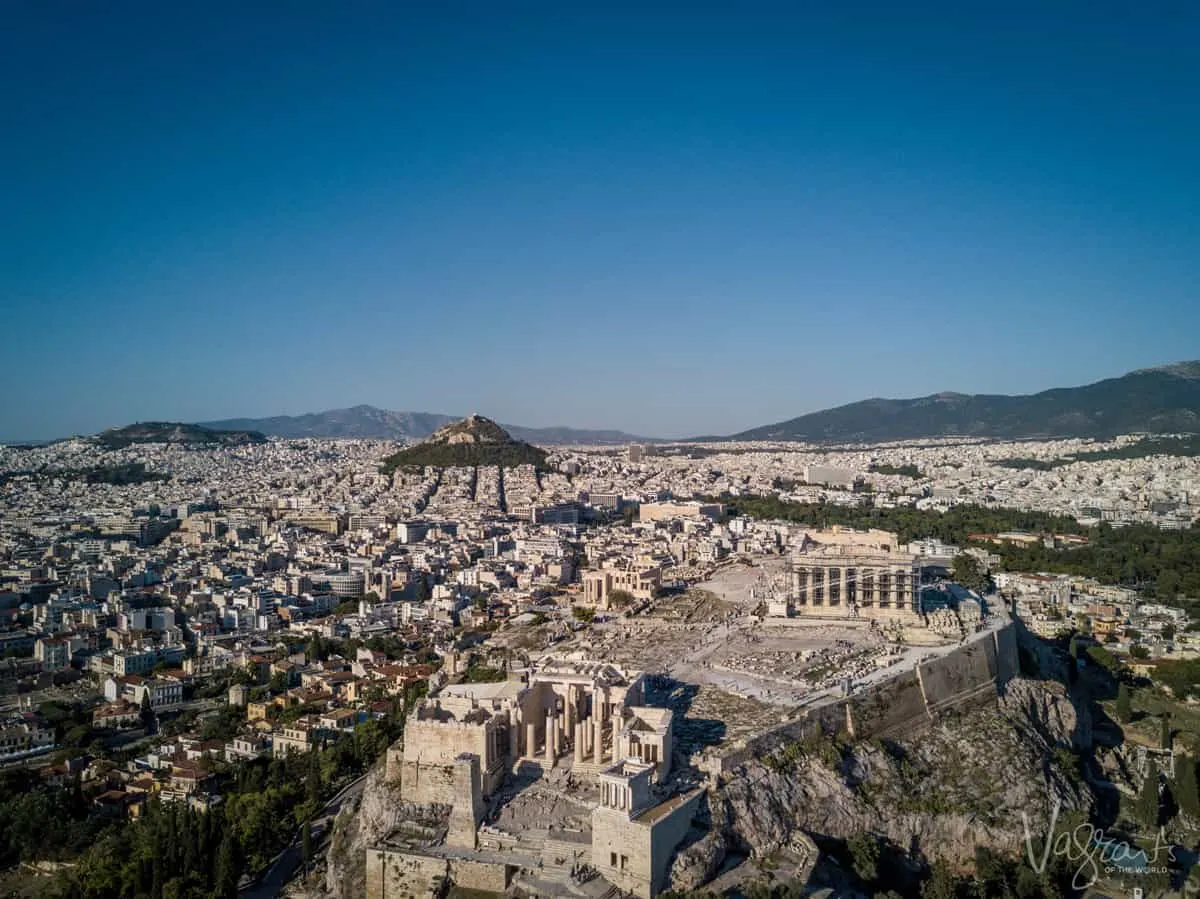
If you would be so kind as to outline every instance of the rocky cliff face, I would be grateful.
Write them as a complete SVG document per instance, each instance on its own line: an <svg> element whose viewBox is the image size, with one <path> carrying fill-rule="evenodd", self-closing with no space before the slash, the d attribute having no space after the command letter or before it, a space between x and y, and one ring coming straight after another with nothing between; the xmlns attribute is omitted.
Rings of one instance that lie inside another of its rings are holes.
<svg viewBox="0 0 1200 899"><path fill-rule="evenodd" d="M335 822L328 857L329 861L326 877L326 895L339 899L361 899L365 894L364 850L384 838L400 824L395 814L400 805L398 792L385 781L385 765L381 762L370 772L358 802L344 807Z"/></svg>
<svg viewBox="0 0 1200 899"><path fill-rule="evenodd" d="M419 832L426 828L435 829L443 825L448 809L440 807L421 807L402 800L398 786L387 781L385 763L381 761L370 773L358 802L343 809L336 820L331 838L324 895L336 899L362 899L366 895L365 850L380 843L399 831Z"/></svg>
<svg viewBox="0 0 1200 899"><path fill-rule="evenodd" d="M868 832L887 839L904 851L915 847L930 860L941 859L955 865L971 861L978 845L1006 852L1019 852L1023 838L1022 811L1034 822L1047 822L1056 800L1064 810L1087 808L1092 798L1078 776L1073 750L1090 739L1090 718L1076 709L1062 684L1019 679L1011 683L998 706L947 718L914 738L837 746L826 741L787 746L737 769L710 797L711 831L679 854L673 863L672 884L679 888L695 888L711 877L731 850L764 857L789 843L796 828L814 836L845 838Z"/></svg>
<svg viewBox="0 0 1200 899"><path fill-rule="evenodd" d="M1036 825L1047 821L1056 800L1064 810L1086 809L1093 798L1079 776L1076 753L1091 746L1091 720L1086 708L1078 708L1062 683L1019 679L1011 681L996 706L944 718L927 730L906 739L838 745L826 740L790 744L743 764L710 793L702 815L705 831L678 853L672 865L672 887L692 889L711 879L731 851L764 857L786 845L796 845L796 833L843 839L866 832L885 838L905 851L916 847L929 860L941 859L955 865L971 862L978 845L1009 853L1020 851L1023 839L1022 812ZM334 827L324 894L335 899L361 899L365 893L364 851L399 830L436 823L429 818L445 811L422 809L401 801L397 788L386 783L382 763L370 775L358 805L344 810Z"/></svg>
<svg viewBox="0 0 1200 899"><path fill-rule="evenodd" d="M1019 729L1033 732L1028 738L1033 741L1037 737L1050 746L1065 747L1084 752L1093 747L1093 725L1091 712L1087 705L1073 700L1066 686L1056 681L1036 681L1018 678L1008 684L999 701L999 712Z"/></svg>

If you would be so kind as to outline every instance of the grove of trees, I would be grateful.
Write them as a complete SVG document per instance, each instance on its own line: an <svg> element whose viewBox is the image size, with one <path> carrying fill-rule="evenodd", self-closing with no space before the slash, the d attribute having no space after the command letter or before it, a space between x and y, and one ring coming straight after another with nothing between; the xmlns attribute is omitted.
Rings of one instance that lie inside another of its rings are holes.
<svg viewBox="0 0 1200 899"><path fill-rule="evenodd" d="M1115 529L1106 523L1087 528L1073 518L1032 511L986 508L974 505L958 505L944 512L903 508L888 509L838 506L820 503L790 503L771 497L734 497L729 514L795 521L822 527L837 525L862 528L872 527L897 532L901 543L929 536L958 546L982 545L1000 557L1003 570L1057 572L1094 578L1102 582L1140 588L1146 595L1187 607L1194 604L1200 617L1200 529L1166 530L1141 523ZM1088 544L1056 549L1039 542L1027 545L991 544L972 539L972 535L995 534L1008 531L1025 531L1038 534L1086 535ZM1179 601L1179 594L1192 598L1190 602Z"/></svg>
<svg viewBox="0 0 1200 899"><path fill-rule="evenodd" d="M240 874L262 870L336 791L370 767L402 731L404 712L422 692L420 683L382 719L366 721L351 733L308 752L229 765L215 760L208 763L217 778L222 802L202 813L182 803L164 803L151 798L142 816L132 821L108 817L91 803L77 778L60 787L43 784L23 771L0 773L0 864L9 867L22 862L47 861L74 862L42 895L55 899L116 899L123 896L150 899L194 899L236 896Z"/></svg>

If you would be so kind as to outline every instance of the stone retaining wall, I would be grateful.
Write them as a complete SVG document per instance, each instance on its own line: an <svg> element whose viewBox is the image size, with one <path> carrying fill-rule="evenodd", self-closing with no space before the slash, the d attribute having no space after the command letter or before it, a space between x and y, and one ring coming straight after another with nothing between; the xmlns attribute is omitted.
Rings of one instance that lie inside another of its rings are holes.
<svg viewBox="0 0 1200 899"><path fill-rule="evenodd" d="M860 739L900 737L921 730L947 711L978 707L995 701L1004 684L1019 672L1015 627L1011 622L994 631L982 632L947 654L919 663L916 667L863 689L860 693L806 710L802 716L780 725L723 752L706 754L700 763L700 768L716 778L734 769L752 756L762 756L788 743L833 736Z"/></svg>

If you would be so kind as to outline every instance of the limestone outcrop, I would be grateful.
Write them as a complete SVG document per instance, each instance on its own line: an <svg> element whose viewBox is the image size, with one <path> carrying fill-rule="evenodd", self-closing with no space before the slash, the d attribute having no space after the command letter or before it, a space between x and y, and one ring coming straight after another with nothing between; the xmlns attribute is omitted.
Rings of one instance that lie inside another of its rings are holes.
<svg viewBox="0 0 1200 899"><path fill-rule="evenodd" d="M905 737L847 742L824 737L789 743L775 743L726 772L710 791L697 820L698 826L673 859L670 883L676 889L698 888L714 876L732 852L764 857L782 848L812 847L807 837L847 838L866 832L884 838L903 851L915 850L926 859L967 866L980 845L1009 854L1021 850L1023 835L1022 812L1037 826L1047 823L1056 802L1064 812L1087 809L1093 798L1079 771L1077 754L1091 746L1091 718L1062 683L1016 678L1008 683L1001 698L990 707L942 714L931 726ZM344 811L335 825L325 894L336 899L362 899L365 890L364 851L398 832L437 826L439 810L404 804L395 787L385 782L383 765L372 771L360 802Z"/></svg>
<svg viewBox="0 0 1200 899"><path fill-rule="evenodd" d="M679 888L691 886L716 869L729 850L764 856L790 844L794 831L840 839L867 832L884 837L905 851L915 847L928 859L941 859L953 864L969 863L978 845L1006 852L1018 852L1023 838L1022 811L1034 822L1047 822L1056 801L1066 810L1086 808L1092 799L1072 766L1071 747L1091 732L1087 716L1076 711L1065 689L1058 683L1018 679L1011 682L999 706L949 716L913 738L840 745L824 740L789 744L735 768L710 798L713 831L678 856L674 871Z"/></svg>
<svg viewBox="0 0 1200 899"><path fill-rule="evenodd" d="M401 830L418 830L422 828L435 828L443 822L448 809L417 806L402 800L398 786L386 779L386 765L381 761L369 774L360 797L356 802L347 804L338 815L332 832L325 883L325 895L334 899L363 899L366 893L365 851Z"/></svg>

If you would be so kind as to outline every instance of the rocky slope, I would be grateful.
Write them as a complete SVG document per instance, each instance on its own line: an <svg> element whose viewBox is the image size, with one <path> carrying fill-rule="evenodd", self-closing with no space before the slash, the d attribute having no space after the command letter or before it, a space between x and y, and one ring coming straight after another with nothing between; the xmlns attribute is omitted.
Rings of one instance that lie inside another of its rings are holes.
<svg viewBox="0 0 1200 899"><path fill-rule="evenodd" d="M844 839L870 832L904 851L915 849L927 860L944 860L952 865L969 864L978 845L1009 853L1021 851L1023 811L1033 823L1047 821L1056 800L1064 810L1086 810L1094 799L1078 773L1077 754L1091 749L1092 721L1086 707L1078 707L1062 683L1019 678L1010 682L996 706L946 718L929 729L906 739L838 745L827 740L807 745L793 744L735 770L709 795L703 814L706 831L677 854L672 867L672 886L678 889L698 888L714 875L731 852L763 857L794 843L797 832L820 838ZM398 831L420 824L429 812L402 802L396 790L385 783L382 762L370 775L359 803L342 811L334 827L324 894L335 899L360 899L364 894L364 850Z"/></svg>
<svg viewBox="0 0 1200 899"><path fill-rule="evenodd" d="M953 865L969 863L979 845L1009 853L1020 851L1023 837L1022 811L1034 822L1047 821L1056 800L1064 810L1087 810L1092 797L1079 778L1074 751L1087 748L1092 730L1089 714L1078 711L1061 683L1019 679L1010 683L998 706L946 719L924 733L899 741L869 741L848 746L794 744L768 757L753 760L731 774L726 783L710 797L711 829L707 835L678 854L672 867L673 886L682 889L695 888L711 878L730 851L764 857L788 844L796 827L815 838L845 839L865 832L884 838L904 851L916 848L928 860L941 859Z"/></svg>
<svg viewBox="0 0 1200 899"><path fill-rule="evenodd" d="M402 831L418 833L425 829L442 827L450 810L446 807L421 807L402 800L398 788L386 782L386 763L381 760L371 771L358 801L343 808L335 822L330 840L323 896L333 899L362 899L365 895L365 850L382 842L388 837Z"/></svg>
<svg viewBox="0 0 1200 899"><path fill-rule="evenodd" d="M369 774L359 800L344 807L335 821L328 856L329 862L326 875L325 894L334 899L361 899L365 894L364 850L381 841L399 827L403 819L399 792L385 782L385 764L381 761Z"/></svg>

